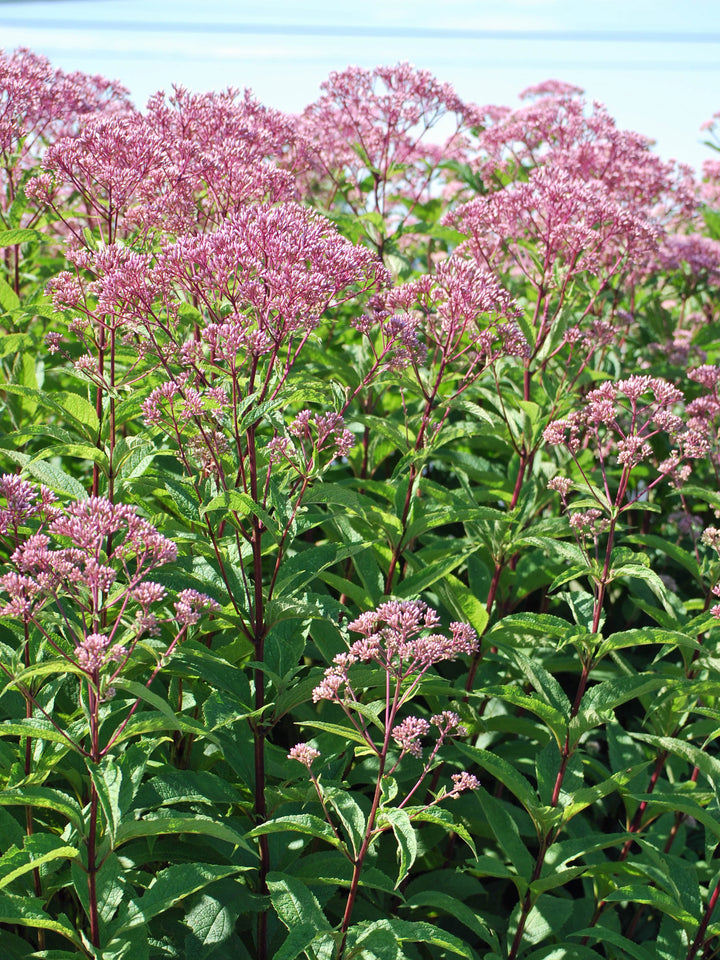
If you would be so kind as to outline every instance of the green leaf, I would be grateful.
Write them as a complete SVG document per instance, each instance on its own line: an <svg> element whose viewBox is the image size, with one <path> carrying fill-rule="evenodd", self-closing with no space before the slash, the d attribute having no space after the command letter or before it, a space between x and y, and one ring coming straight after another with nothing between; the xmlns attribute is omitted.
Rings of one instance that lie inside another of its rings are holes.
<svg viewBox="0 0 720 960"><path fill-rule="evenodd" d="M508 685L484 687L479 696L496 698L512 704L539 717L551 730L556 741L562 750L568 727L566 718L560 712L540 698L530 693L526 693L517 687Z"/></svg>
<svg viewBox="0 0 720 960"><path fill-rule="evenodd" d="M478 549L479 545L473 544L469 547L462 547L458 546L455 550L443 551L444 555L435 560L422 565L420 569L404 579L395 590L397 596L403 598L411 598L420 594L438 581L443 579L461 564L470 554Z"/></svg>
<svg viewBox="0 0 720 960"><path fill-rule="evenodd" d="M297 952L292 954L297 945L291 944L288 948L284 960L294 960L302 950L306 950L311 960L330 960L334 952L334 943L329 935L331 928L316 898L305 884L293 877L281 873L271 872L266 879L273 906L280 920L291 932L295 929L303 927L303 932L299 939L306 940L305 945L297 947ZM313 947L313 942L316 938L320 941ZM307 941L310 931L314 935Z"/></svg>
<svg viewBox="0 0 720 960"><path fill-rule="evenodd" d="M648 952L645 946L633 942L608 926L598 926L586 928L576 932L572 932L569 936L588 939L602 944L607 943L617 947L634 960L656 960L655 952Z"/></svg>
<svg viewBox="0 0 720 960"><path fill-rule="evenodd" d="M626 901L636 904L644 904L650 906L674 919L690 930L695 929L700 919L688 913L673 897L645 883L625 886L606 894L605 900L609 902Z"/></svg>
<svg viewBox="0 0 720 960"><path fill-rule="evenodd" d="M647 583L650 588L657 598L668 612L672 612L672 608L669 603L668 598L668 590L661 578L655 571L650 569L639 563L633 564L626 564L617 568L613 568L611 572L613 580L623 577L639 579Z"/></svg>
<svg viewBox="0 0 720 960"><path fill-rule="evenodd" d="M34 459L26 462L24 466L28 473L55 492L65 495L77 500L87 499L87 493L82 485L72 477L57 467L45 461Z"/></svg>
<svg viewBox="0 0 720 960"><path fill-rule="evenodd" d="M63 843L60 838L50 834L36 834L25 838L23 849L12 846L0 859L0 889L4 888L21 876L38 868L44 864L57 859L70 859L78 855L78 848Z"/></svg>
<svg viewBox="0 0 720 960"><path fill-rule="evenodd" d="M83 428L89 438L96 440L100 428L100 424L95 407L89 400L79 394L68 392L53 393L53 401L67 415Z"/></svg>
<svg viewBox="0 0 720 960"><path fill-rule="evenodd" d="M523 932L521 943L534 945L551 935L557 936L564 923L569 917L572 910L572 904L570 900L543 894L538 899L528 914ZM517 927L519 904L511 919L508 934L509 938L513 936Z"/></svg>
<svg viewBox="0 0 720 960"><path fill-rule="evenodd" d="M345 846L337 837L329 824L324 820L311 814L298 814L296 815L278 817L259 825L248 832L247 838L253 838L264 834L283 833L287 831L297 832L321 839L342 850Z"/></svg>
<svg viewBox="0 0 720 960"><path fill-rule="evenodd" d="M528 657L516 648L513 652L513 657L522 669L525 676L530 682L538 693L542 695L549 704L567 720L569 720L571 709L570 701L557 680L534 659Z"/></svg>
<svg viewBox="0 0 720 960"><path fill-rule="evenodd" d="M315 729L334 734L344 740L355 742L367 747L368 743L367 739L357 730L354 727L320 721L300 721L298 725Z"/></svg>
<svg viewBox="0 0 720 960"><path fill-rule="evenodd" d="M370 923L374 929L386 929L390 931L399 943L423 943L442 950L448 951L467 960L476 960L476 955L472 949L458 938L440 928L425 922L410 921L392 918L394 919L380 919L359 924L354 928L356 932Z"/></svg>
<svg viewBox="0 0 720 960"><path fill-rule="evenodd" d="M590 688L583 697L579 713L573 720L570 727L571 740L574 744L587 730L594 728L612 718L612 711L618 706L658 689L666 683L664 678L656 676L640 675L614 678L600 683Z"/></svg>
<svg viewBox="0 0 720 960"><path fill-rule="evenodd" d="M669 557L689 572L697 582L701 582L701 574L695 556L671 541L662 537L646 534L635 534L625 537L625 542L638 544L647 547L654 548Z"/></svg>
<svg viewBox="0 0 720 960"><path fill-rule="evenodd" d="M596 653L596 660L600 659L608 653L613 651L641 645L670 645L694 651L700 649L700 645L695 638L679 631L670 630L653 627L644 627L636 629L631 629L612 634L605 639L598 647Z"/></svg>
<svg viewBox="0 0 720 960"><path fill-rule="evenodd" d="M382 828L385 823L389 823L391 827L398 845L399 871L395 886L397 888L407 875L417 857L417 839L411 822L405 810L394 808L387 808L378 812L378 827Z"/></svg>
<svg viewBox="0 0 720 960"><path fill-rule="evenodd" d="M332 956L329 946L331 942L326 932L319 932L315 924L310 921L304 921L291 926L287 937L280 947L273 955L273 960L295 960L300 956L309 956L313 958L328 958Z"/></svg>
<svg viewBox="0 0 720 960"><path fill-rule="evenodd" d="M48 930L57 933L82 950L82 943L78 934L64 913L54 918L46 912L44 900L32 898L27 896L15 896L5 892L0 894L0 923L7 924L15 924L25 927Z"/></svg>
<svg viewBox="0 0 720 960"><path fill-rule="evenodd" d="M466 827L460 822L456 820L448 810L438 806L434 806L428 809L420 807L406 808L413 823L420 822L432 823L442 827L449 833L455 833L469 848L477 859L477 850L474 842Z"/></svg>
<svg viewBox="0 0 720 960"><path fill-rule="evenodd" d="M126 898L127 879L124 871L116 854L110 853L103 857L96 875L96 891L98 903L98 911L101 922L101 928L104 934L107 925L111 922L121 904ZM75 892L89 920L90 915L88 882L87 872L81 867L80 861L74 861L71 866L71 875Z"/></svg>
<svg viewBox="0 0 720 960"><path fill-rule="evenodd" d="M512 864L519 878L529 881L534 867L534 860L520 837L518 826L503 803L481 787L476 792L477 796L500 849L508 858ZM522 884L521 895L524 894L525 886Z"/></svg>
<svg viewBox="0 0 720 960"><path fill-rule="evenodd" d="M133 805L135 809L151 809L175 803L234 804L240 801L240 794L229 782L205 770L201 772L186 770L167 769L157 774L143 784L137 794Z"/></svg>
<svg viewBox="0 0 720 960"><path fill-rule="evenodd" d="M62 744L78 753L79 749L49 721L44 718L29 718L23 720L0 723L0 738L8 736L15 737L29 737L40 740Z"/></svg>
<svg viewBox="0 0 720 960"><path fill-rule="evenodd" d="M249 849L244 837L226 824L198 816L180 815L150 817L146 816L144 820L124 821L117 830L116 839L116 847L136 838L188 833L210 836L246 850Z"/></svg>
<svg viewBox="0 0 720 960"><path fill-rule="evenodd" d="M101 811L108 831L111 847L114 847L117 830L120 824L122 814L119 801L122 784L122 771L112 757L108 757L100 765L90 761L86 761L86 765L91 778L95 786Z"/></svg>
<svg viewBox="0 0 720 960"><path fill-rule="evenodd" d="M168 867L158 872L140 898L131 901L112 926L111 933L116 937L128 930L141 925L145 925L153 918L169 909L183 899L197 892L216 880L232 875L242 868L231 865L217 865L197 863L183 863Z"/></svg>
<svg viewBox="0 0 720 960"><path fill-rule="evenodd" d="M257 503L248 495L238 490L229 490L221 493L212 498L209 502L200 507L199 512L202 517L207 513L216 510L221 510L225 513L231 512L240 519L250 516L254 516L260 520L268 531L275 537L279 539L280 531L278 524L267 512L264 508Z"/></svg>
<svg viewBox="0 0 720 960"><path fill-rule="evenodd" d="M439 890L420 891L407 900L403 907L410 909L417 907L429 907L435 910L441 910L451 917L456 919L487 943L496 951L500 950L499 940L477 913L457 898Z"/></svg>
<svg viewBox="0 0 720 960"><path fill-rule="evenodd" d="M554 539L550 537L538 536L524 536L521 541L517 541L518 545L522 543L540 547L549 553L552 558L559 558L569 562L575 566L583 567L587 570L591 569L588 565L587 559L578 545L567 541Z"/></svg>
<svg viewBox="0 0 720 960"><path fill-rule="evenodd" d="M209 736L204 724L186 717L177 715L163 698L149 689L143 684L128 679L124 677L117 677L113 683L114 687L119 690L123 690L139 700L144 701L150 704L169 721L169 728L185 732L191 732L201 736Z"/></svg>
<svg viewBox="0 0 720 960"><path fill-rule="evenodd" d="M36 230L28 228L16 228L10 229L0 230L0 248L4 248L21 244L28 242L37 242L43 238L43 234Z"/></svg>
<svg viewBox="0 0 720 960"><path fill-rule="evenodd" d="M0 792L0 805L16 805L31 806L44 809L50 809L59 814L66 820L71 823L82 833L84 829L84 823L82 811L78 803L71 797L58 790L46 787L32 786L25 786L16 788L7 788Z"/></svg>
<svg viewBox="0 0 720 960"><path fill-rule="evenodd" d="M564 570L554 578L548 588L548 592L552 593L558 588L566 583L574 581L586 576L591 573L591 568L585 563L583 564L574 564Z"/></svg>
<svg viewBox="0 0 720 960"><path fill-rule="evenodd" d="M534 789L523 775L518 772L511 764L498 755L477 747L462 743L458 741L454 745L460 752L471 759L497 779L515 796L530 815L534 822L539 823L540 809L540 804Z"/></svg>
<svg viewBox="0 0 720 960"><path fill-rule="evenodd" d="M489 618L486 606L475 594L470 588L466 586L455 576L448 573L435 588L442 600L458 620L469 623L476 631L480 637L486 628Z"/></svg>
<svg viewBox="0 0 720 960"><path fill-rule="evenodd" d="M634 739L649 743L686 760L691 767L697 766L702 774L708 778L715 791L720 790L720 761L693 744L671 737L664 737L632 732L631 735Z"/></svg>
<svg viewBox="0 0 720 960"><path fill-rule="evenodd" d="M245 906L243 892L235 880L230 879L216 882L211 891L205 891L185 914L183 922L191 931L185 941L185 950L186 956L212 957L219 945L225 944L233 937L236 921Z"/></svg>
<svg viewBox="0 0 720 960"><path fill-rule="evenodd" d="M295 595L313 581L318 575L320 571L364 551L368 546L363 540L349 545L325 544L308 548L290 558L282 564L276 587L275 597Z"/></svg>
<svg viewBox="0 0 720 960"><path fill-rule="evenodd" d="M579 812L606 796L624 787L639 773L648 766L649 761L618 772L605 779L592 787L582 788L573 792L571 801L563 807L563 823L566 823Z"/></svg>
<svg viewBox="0 0 720 960"><path fill-rule="evenodd" d="M365 836L366 828L366 818L357 801L346 791L341 789L327 796L327 801L341 821L349 836L354 856L357 856Z"/></svg>
<svg viewBox="0 0 720 960"><path fill-rule="evenodd" d="M8 312L17 309L20 305L20 299L12 287L4 278L0 277L0 307L3 311Z"/></svg>

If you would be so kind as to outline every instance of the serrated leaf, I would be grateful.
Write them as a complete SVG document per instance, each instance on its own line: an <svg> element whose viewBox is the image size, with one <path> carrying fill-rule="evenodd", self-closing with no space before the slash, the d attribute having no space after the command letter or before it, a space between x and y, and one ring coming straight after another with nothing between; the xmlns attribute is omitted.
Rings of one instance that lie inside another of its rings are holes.
<svg viewBox="0 0 720 960"><path fill-rule="evenodd" d="M175 815L167 817L158 817L141 820L123 822L117 830L116 847L136 838L188 833L210 836L247 850L249 849L244 837L226 824L198 816Z"/></svg>
<svg viewBox="0 0 720 960"><path fill-rule="evenodd" d="M532 693L526 693L517 687L508 685L484 687L482 691L482 697L493 697L532 713L544 722L551 731L558 745L562 749L568 726L566 718L557 710L545 701Z"/></svg>
<svg viewBox="0 0 720 960"><path fill-rule="evenodd" d="M12 846L0 859L0 889L4 888L21 876L38 868L44 864L57 859L71 859L78 855L78 848L65 844L57 837L51 834L38 834L25 838L23 850Z"/></svg>
<svg viewBox="0 0 720 960"><path fill-rule="evenodd" d="M279 537L280 533L278 525L261 505L255 502L249 495L235 489L222 492L211 499L208 503L201 506L199 510L200 515L204 517L206 513L219 509L226 513L231 512L242 518L249 516L254 516L259 519L273 536Z"/></svg>
<svg viewBox="0 0 720 960"><path fill-rule="evenodd" d="M457 898L438 890L419 892L407 900L404 906L410 909L417 906L442 910L450 916L456 919L496 950L500 950L500 944L496 935L476 912Z"/></svg>
<svg viewBox="0 0 720 960"><path fill-rule="evenodd" d="M341 821L350 839L354 856L357 856L365 836L366 828L366 818L357 801L347 792L343 790L339 790L328 796L327 801Z"/></svg>
<svg viewBox="0 0 720 960"><path fill-rule="evenodd" d="M324 932L318 932L316 925L308 920L289 927L288 935L279 948L273 955L273 960L294 960L301 956L309 956L313 958L321 956L328 957L327 948L322 945L328 943L328 935Z"/></svg>
<svg viewBox="0 0 720 960"><path fill-rule="evenodd" d="M573 719L570 726L571 740L574 743L588 730L600 725L612 717L612 711L617 707L631 700L638 698L663 686L666 682L663 677L641 675L614 678L597 684L589 689L583 697L578 715Z"/></svg>
<svg viewBox="0 0 720 960"><path fill-rule="evenodd" d="M529 882L535 864L533 859L522 840L517 825L503 803L491 795L482 788L478 788L476 794L501 851L505 854L512 864L518 877ZM525 886L520 893L524 893Z"/></svg>
<svg viewBox="0 0 720 960"><path fill-rule="evenodd" d="M322 938L321 934L330 934L331 928L316 898L304 883L288 875L272 872L267 876L267 885L273 905L281 921L291 932L300 927L304 928L302 939L306 939L305 930L314 934L300 950L307 949L312 960L330 960L334 951L334 944L329 936ZM299 953L292 954L293 945L288 950L286 960L293 960ZM312 947L313 940L320 936L320 943Z"/></svg>
<svg viewBox="0 0 720 960"><path fill-rule="evenodd" d="M43 238L43 234L37 230L29 228L16 228L10 229L0 230L0 248L18 245L28 242L37 242Z"/></svg>
<svg viewBox="0 0 720 960"><path fill-rule="evenodd" d="M522 668L524 674L538 693L544 697L547 702L551 706L567 720L569 720L571 709L570 701L557 680L534 659L525 656L521 651L516 649L513 653L513 657Z"/></svg>
<svg viewBox="0 0 720 960"><path fill-rule="evenodd" d="M6 312L9 312L16 309L20 306L20 300L14 289L7 282L3 277L0 277L0 308Z"/></svg>
<svg viewBox="0 0 720 960"><path fill-rule="evenodd" d="M230 865L217 865L197 863L183 863L168 867L158 872L140 898L130 902L111 929L112 936L116 937L128 930L146 924L153 918L161 914L186 897L197 892L216 880L230 876L242 868Z"/></svg>
<svg viewBox="0 0 720 960"><path fill-rule="evenodd" d="M610 652L640 645L671 645L694 651L701 648L695 638L682 632L653 627L645 627L621 631L610 635L598 646L596 653L596 659L598 660Z"/></svg>
<svg viewBox="0 0 720 960"><path fill-rule="evenodd" d="M428 822L441 826L450 833L455 833L469 848L477 859L477 850L474 842L466 827L460 822L456 820L448 810L438 806L434 806L430 808L423 808L419 807L407 808L413 822Z"/></svg>
<svg viewBox="0 0 720 960"><path fill-rule="evenodd" d="M634 732L630 734L634 739L649 743L686 760L692 767L697 766L703 775L706 776L716 791L720 790L720 761L693 744L671 737L656 736Z"/></svg>
<svg viewBox="0 0 720 960"><path fill-rule="evenodd" d="M594 940L600 943L609 943L617 947L634 960L656 960L654 953L649 952L642 944L638 944L630 940L608 926L604 925L581 929L577 932L573 931L569 936Z"/></svg>
<svg viewBox="0 0 720 960"><path fill-rule="evenodd" d="M429 923L421 921L410 921L393 918L372 921L373 927L388 929L395 937L398 942L420 943L427 944L465 958L469 960L476 960L476 956L473 950L458 938L444 930Z"/></svg>
<svg viewBox="0 0 720 960"><path fill-rule="evenodd" d="M398 846L399 871L395 886L397 888L410 870L417 856L417 838L408 814L404 810L397 808L389 808L380 811L378 815L378 826L382 827L386 821L390 824Z"/></svg>
<svg viewBox="0 0 720 960"><path fill-rule="evenodd" d="M76 752L80 752L76 746L48 720L41 718L29 718L25 720L0 722L0 738L8 736L17 737L27 737L62 744Z"/></svg>
<svg viewBox="0 0 720 960"><path fill-rule="evenodd" d="M39 786L24 786L16 788L7 788L0 792L0 805L21 805L53 810L75 826L81 833L84 829L84 822L81 808L77 802L71 797L58 790Z"/></svg>
<svg viewBox="0 0 720 960"><path fill-rule="evenodd" d="M673 897L645 884L623 886L606 894L605 898L607 902L624 901L651 906L682 924L688 929L696 928L699 922L699 918L692 915L679 904Z"/></svg>
<svg viewBox="0 0 720 960"><path fill-rule="evenodd" d="M348 726L320 721L301 721L300 726L321 730L325 732L334 734L344 740L358 743L366 747L368 746L368 739L352 726Z"/></svg>
<svg viewBox="0 0 720 960"><path fill-rule="evenodd" d="M668 601L668 590L661 578L656 572L638 563L626 564L611 571L613 579L624 577L639 579L647 583L654 594L668 612L672 612L672 608Z"/></svg>
<svg viewBox="0 0 720 960"><path fill-rule="evenodd" d="M240 795L229 782L208 771L178 770L169 769L153 776L142 785L138 791L133 804L134 809L151 809L175 803L233 804L239 802Z"/></svg>
<svg viewBox="0 0 720 960"><path fill-rule="evenodd" d="M79 948L82 948L82 943L78 934L64 913L53 917L45 911L45 901L25 896L15 896L3 891L0 895L0 923L7 924L15 924L25 927L48 930L59 934Z"/></svg>
<svg viewBox="0 0 720 960"><path fill-rule="evenodd" d="M563 823L567 822L579 812L615 791L625 786L639 773L647 767L649 761L634 766L626 770L620 771L591 787L582 788L573 792L571 801L563 807Z"/></svg>
<svg viewBox="0 0 720 960"><path fill-rule="evenodd" d="M86 499L88 495L84 487L75 479L60 469L43 460L33 459L25 462L24 467L33 477L55 492L80 500Z"/></svg>
<svg viewBox="0 0 720 960"><path fill-rule="evenodd" d="M471 759L502 783L515 796L536 823L540 814L540 804L535 791L525 777L521 774L509 763L501 757L483 749L459 742L454 745L460 752Z"/></svg>
<svg viewBox="0 0 720 960"><path fill-rule="evenodd" d="M343 849L343 845L327 822L311 814L299 814L295 815L278 817L259 825L248 832L247 838L253 838L264 834L283 833L287 831L300 833L322 839L338 849Z"/></svg>

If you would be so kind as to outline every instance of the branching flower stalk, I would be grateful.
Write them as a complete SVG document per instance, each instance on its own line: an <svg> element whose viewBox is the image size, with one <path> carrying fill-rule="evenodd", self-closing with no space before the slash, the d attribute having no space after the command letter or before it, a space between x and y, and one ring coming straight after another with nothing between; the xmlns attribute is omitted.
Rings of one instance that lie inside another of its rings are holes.
<svg viewBox="0 0 720 960"><path fill-rule="evenodd" d="M565 445L583 479L582 488L598 505L583 511L569 512L568 495L574 485L567 477L556 477L549 485L561 495L578 546L588 566L594 595L590 634L599 634L607 586L618 576L633 572L631 567L613 569L613 553L618 524L623 514L665 478L686 479L691 469L685 460L705 457L708 441L672 410L683 398L682 392L665 381L654 378L637 376L613 384L607 383L589 393L585 407L563 420L555 421L546 428L544 436L547 443ZM557 807L574 746L570 737L570 725L578 714L594 665L592 653L588 650L582 657L582 670L568 720L568 728L550 803L551 807ZM658 476L640 490L629 491L632 469L654 457L649 441L663 433L677 446L658 466ZM517 957L534 899L529 889L523 901L516 931L509 953L509 960ZM594 485L578 459L584 439L596 455L601 479L599 487ZM553 829L541 839L531 883L539 878L549 849L560 832ZM616 490L612 492L609 453L616 453L621 470ZM606 533L605 549L601 552L600 539Z"/></svg>
<svg viewBox="0 0 720 960"><path fill-rule="evenodd" d="M362 636L350 645L346 653L338 654L313 693L313 702L328 700L339 705L352 725L378 760L378 770L364 837L358 850L353 854L344 843L345 854L354 866L340 928L336 960L343 959L363 866L370 846L379 835L392 827L381 819L383 795L388 781L406 754L416 757L422 756L421 738L428 734L432 725L438 728L438 738L416 782L396 808L403 809L425 779L443 742L451 735L464 735L458 716L449 710L427 719L410 716L398 722L399 712L419 691L423 678L434 664L472 653L478 644L475 631L465 623L451 623L449 637L432 631L440 624L436 612L420 601L389 601L362 615L348 626ZM376 665L382 677L380 687L384 689L383 732L381 742L376 740L361 709L363 693L353 683L353 667L357 662ZM339 832L325 802L319 781L310 770L310 764L320 754L307 744L298 744L289 755L307 766L327 819L337 837ZM454 785L450 793L443 791L422 809L477 786L477 780L467 773L453 775ZM393 743L400 751L394 759L390 753Z"/></svg>
<svg viewBox="0 0 720 960"><path fill-rule="evenodd" d="M101 947L97 896L99 800L92 770L110 750L139 704L137 699L104 748L100 736L102 704L114 695L114 685L133 657L140 639L159 635L163 623L152 609L166 597L164 588L146 578L155 568L176 559L176 546L136 513L136 508L93 497L62 508L45 506L48 533L36 532L19 544L11 556L15 570L0 577L0 585L9 598L0 609L0 615L22 621L27 636L30 625L39 632L51 657L55 655L78 680L78 695L87 708L88 740L85 745L65 732L56 720L43 709L42 714L86 761L90 772L88 830L85 840L89 912L89 938L94 947ZM189 625L197 622L203 611L217 608L216 602L192 589L181 592L174 607L176 628L173 639L158 651L158 662L147 683L148 687L178 643L185 637ZM26 661L26 669L10 679L26 697L36 666ZM131 608L136 611L135 620L128 618ZM32 706L39 706L34 698L29 699ZM16 478L15 487L25 482Z"/></svg>

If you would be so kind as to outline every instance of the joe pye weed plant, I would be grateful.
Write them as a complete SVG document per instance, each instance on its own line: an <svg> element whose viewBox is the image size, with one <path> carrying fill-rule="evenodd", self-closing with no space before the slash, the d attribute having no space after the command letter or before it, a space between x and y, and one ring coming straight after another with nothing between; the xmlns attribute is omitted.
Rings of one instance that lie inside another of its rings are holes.
<svg viewBox="0 0 720 960"><path fill-rule="evenodd" d="M139 110L116 83L55 70L44 58L23 50L0 56L0 311L0 459L0 947L7 958L309 960L479 958L483 960L694 960L718 955L718 720L717 620L720 615L717 284L720 277L719 164L711 158L701 174L658 158L645 137L622 129L576 87L553 80L524 92L518 107L467 104L446 84L407 65L333 73L299 119L286 116L237 91L159 93Z"/></svg>

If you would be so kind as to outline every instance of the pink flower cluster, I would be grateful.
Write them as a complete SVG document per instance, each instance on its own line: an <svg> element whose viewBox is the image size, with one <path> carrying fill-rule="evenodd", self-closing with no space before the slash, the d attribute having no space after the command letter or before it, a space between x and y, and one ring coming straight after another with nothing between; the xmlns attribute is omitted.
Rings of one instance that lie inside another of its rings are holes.
<svg viewBox="0 0 720 960"><path fill-rule="evenodd" d="M0 209L14 198L24 172L33 167L49 145L59 138L75 136L98 115L122 115L130 110L127 90L118 83L79 72L69 73L53 68L47 59L21 47L12 53L0 52L0 191ZM27 187L27 195L32 196L32 180Z"/></svg>
<svg viewBox="0 0 720 960"><path fill-rule="evenodd" d="M500 191L472 200L448 216L447 221L469 237L462 248L487 269L507 271L519 270L536 288L554 285L556 272L560 267L565 283L569 277L584 273L611 277L625 261L644 263L657 244L657 230L643 215L620 204L600 181L588 181L573 175L563 166L541 166L531 172L527 182L517 182ZM534 245L533 255L524 247L528 242Z"/></svg>
<svg viewBox="0 0 720 960"><path fill-rule="evenodd" d="M665 218L671 214L686 218L692 215L697 205L691 169L663 160L652 151L652 140L634 132L619 129L603 105L596 102L587 106L580 88L552 80L527 89L520 96L528 102L515 109L507 107L488 107L478 110L475 122L482 130L479 139L479 148L484 155L478 165L487 185L495 188L499 171L511 172L519 167L529 170L542 166L565 170L571 178L589 183L601 183L608 195L628 210L643 214L648 209Z"/></svg>
<svg viewBox="0 0 720 960"><path fill-rule="evenodd" d="M12 534L17 541L19 527L23 525L32 517L37 517L43 520L52 520L57 514L56 495L45 486L38 487L16 474L5 474L0 477L0 496L5 502L5 507L0 506L0 535Z"/></svg>
<svg viewBox="0 0 720 960"><path fill-rule="evenodd" d="M423 674L433 664L476 652L478 643L477 634L468 624L457 622L450 623L450 636L430 631L439 625L438 613L421 601L389 601L382 604L374 611L368 611L349 624L350 630L361 634L361 638L350 645L348 652L336 655L331 666L326 669L323 680L313 691L313 701L341 699L341 690L345 687L351 699L355 699L348 674L349 667L358 662L374 662L395 678L402 679L415 674Z"/></svg>
<svg viewBox="0 0 720 960"><path fill-rule="evenodd" d="M681 481L689 476L690 466L684 461L706 457L709 446L707 437L695 418L683 418L675 409L685 399L682 391L665 380L648 376L634 376L612 383L608 381L588 393L584 406L566 417L552 422L544 430L544 440L551 445L565 445L574 456L590 438L604 468L608 451L614 449L618 463L629 470L642 462L655 461L651 441L662 433L672 445L669 456L657 465L660 476L668 476ZM576 523L587 527L586 521L578 519ZM561 481L555 488L563 493Z"/></svg>
<svg viewBox="0 0 720 960"><path fill-rule="evenodd" d="M529 347L516 321L520 311L512 298L490 271L473 260L456 254L440 262L435 274L426 274L417 279L391 289L384 298L388 308L401 316L393 319L403 333L397 338L402 348L407 348L407 337L403 335L407 326L424 335L428 352L435 357L440 354L445 362L464 360L468 370L478 374L488 364L502 356L528 356Z"/></svg>
<svg viewBox="0 0 720 960"><path fill-rule="evenodd" d="M47 532L34 532L16 547L10 558L15 569L0 576L0 586L9 598L0 607L0 614L35 623L55 650L91 675L112 661L125 663L141 635L155 636L161 625L153 609L165 599L165 587L146 578L151 571L176 559L177 546L137 513L135 506L113 503L104 498L91 497L60 508L53 505L51 517L45 517ZM204 613L220 609L215 601L192 589L180 592L174 609L181 633ZM69 655L44 629L41 613L49 600L54 602L69 639L74 642L74 655ZM16 496L16 504L42 505L48 498L47 493L15 479L3 478L5 490ZM132 607L136 610L134 621L127 619Z"/></svg>
<svg viewBox="0 0 720 960"><path fill-rule="evenodd" d="M399 224L407 220L414 205L430 198L434 176L441 161L463 157L465 152L468 109L449 84L440 83L427 71L417 70L405 62L372 70L355 67L332 73L322 87L324 95L301 115L301 130L308 143L309 170L300 178L304 189L316 196L319 188L332 195L340 190L354 212L375 211ZM444 118L451 131L443 143L430 142L426 134ZM403 208L398 202L399 195L410 203Z"/></svg>

